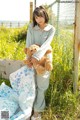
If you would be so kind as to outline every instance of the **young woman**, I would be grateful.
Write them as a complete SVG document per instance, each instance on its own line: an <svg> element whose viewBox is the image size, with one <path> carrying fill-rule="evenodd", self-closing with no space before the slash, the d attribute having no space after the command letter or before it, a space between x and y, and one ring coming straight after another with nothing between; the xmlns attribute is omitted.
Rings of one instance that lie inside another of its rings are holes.
<svg viewBox="0 0 80 120"><path fill-rule="evenodd" d="M32 60L31 60L32 62L33 63L40 60L44 55L49 48L55 32L55 28L52 25L48 24L49 18L47 13L45 9L41 6L38 7L37 6L33 12L33 21L29 26L27 34L26 45L28 47L33 44L35 44L40 45L40 49L34 54ZM44 94L47 89L49 85L49 81L50 73L51 72L47 71L44 73L46 74L40 75L35 74L35 78L36 90L36 97L35 99L33 108L34 112L33 117L32 115L31 120L41 120L40 112L42 112L44 110L45 106L45 98ZM29 62L28 67L32 67L32 64L30 64ZM52 57L50 58L51 60L52 62Z"/></svg>

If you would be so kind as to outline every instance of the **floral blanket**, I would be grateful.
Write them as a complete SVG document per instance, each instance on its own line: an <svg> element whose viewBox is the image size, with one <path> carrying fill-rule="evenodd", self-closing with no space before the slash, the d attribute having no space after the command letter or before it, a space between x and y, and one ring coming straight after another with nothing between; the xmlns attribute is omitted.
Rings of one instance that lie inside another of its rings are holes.
<svg viewBox="0 0 80 120"><path fill-rule="evenodd" d="M29 117L30 117L32 110L33 103L35 98L35 79L34 75L35 75L34 69L28 68L27 66L23 66L23 67L16 71L10 74L9 80L10 78L11 87L10 87L6 85L4 84L6 83L2 83L0 87L0 120L6 120L4 119L11 120L25 120Z"/></svg>

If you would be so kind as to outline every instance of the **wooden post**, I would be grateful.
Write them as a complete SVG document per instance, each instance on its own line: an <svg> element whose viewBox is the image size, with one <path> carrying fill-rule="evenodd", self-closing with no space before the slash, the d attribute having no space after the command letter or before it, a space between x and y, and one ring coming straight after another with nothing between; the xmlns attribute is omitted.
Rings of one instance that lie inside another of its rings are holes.
<svg viewBox="0 0 80 120"><path fill-rule="evenodd" d="M18 22L18 27L20 27L20 22Z"/></svg>
<svg viewBox="0 0 80 120"><path fill-rule="evenodd" d="M12 22L10 22L10 29L12 26Z"/></svg>
<svg viewBox="0 0 80 120"><path fill-rule="evenodd" d="M74 57L73 61L74 65L73 63L74 68L74 72L73 75L74 73L73 84L73 92L76 93L77 91L78 75L78 69L79 55L80 41L80 2L76 2L75 5L75 20L74 33Z"/></svg>
<svg viewBox="0 0 80 120"><path fill-rule="evenodd" d="M2 27L4 25L2 21L1 24Z"/></svg>
<svg viewBox="0 0 80 120"><path fill-rule="evenodd" d="M34 0L34 8L36 8L36 0Z"/></svg>
<svg viewBox="0 0 80 120"><path fill-rule="evenodd" d="M30 1L30 23L32 21L33 15L33 3L34 2Z"/></svg>

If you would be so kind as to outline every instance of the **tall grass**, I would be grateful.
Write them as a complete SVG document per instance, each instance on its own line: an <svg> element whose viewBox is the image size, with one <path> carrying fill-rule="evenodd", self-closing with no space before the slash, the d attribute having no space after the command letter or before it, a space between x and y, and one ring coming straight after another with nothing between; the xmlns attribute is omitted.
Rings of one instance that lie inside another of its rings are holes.
<svg viewBox="0 0 80 120"><path fill-rule="evenodd" d="M50 84L48 90L47 90L45 95L46 97L46 108L44 112L42 114L42 120L77 120L80 115L80 99L79 94L78 92L75 96L73 93L73 73L72 75L73 67L73 33L68 29L61 29L60 32L59 36L55 36L51 44L53 51L53 69L51 72L50 80ZM26 27L15 29L0 28L0 58L4 59L5 58L23 60L25 57L23 50L25 46L26 35L27 31L27 25Z"/></svg>
<svg viewBox="0 0 80 120"><path fill-rule="evenodd" d="M22 60L23 59L25 55L23 51L23 50L25 46L25 40L27 32L27 26L22 27L24 28L15 28L11 29L13 28L9 28L1 27L0 30L0 58L6 59L4 58L8 59L12 59L17 60L18 59Z"/></svg>
<svg viewBox="0 0 80 120"><path fill-rule="evenodd" d="M43 120L77 120L80 115L79 111L80 113L79 107L80 109L79 100L79 94L74 95L73 92L73 60L73 33L68 30L60 30L60 33L58 37L55 36L51 44L51 45L53 49L53 70L51 74L49 89L47 91L46 98L47 106L46 110L43 114ZM46 114L47 112L47 116Z"/></svg>

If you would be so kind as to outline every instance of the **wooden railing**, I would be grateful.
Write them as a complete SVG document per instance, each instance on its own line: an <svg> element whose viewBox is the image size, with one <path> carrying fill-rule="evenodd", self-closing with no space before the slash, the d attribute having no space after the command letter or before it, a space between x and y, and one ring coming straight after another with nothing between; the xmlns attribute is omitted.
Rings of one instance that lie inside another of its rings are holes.
<svg viewBox="0 0 80 120"><path fill-rule="evenodd" d="M21 21L23 22L19 21L0 21L0 26L3 26L11 28L20 27L25 26L23 25L27 24L27 21Z"/></svg>

